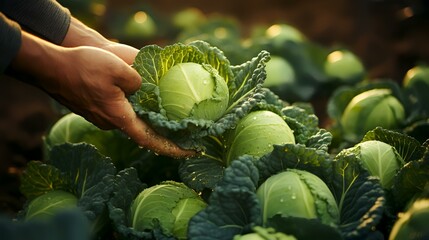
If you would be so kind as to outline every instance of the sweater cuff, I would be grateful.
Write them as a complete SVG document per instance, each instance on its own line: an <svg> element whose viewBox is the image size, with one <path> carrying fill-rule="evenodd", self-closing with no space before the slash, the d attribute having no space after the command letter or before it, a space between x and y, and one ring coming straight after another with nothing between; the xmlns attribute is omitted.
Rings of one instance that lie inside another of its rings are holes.
<svg viewBox="0 0 429 240"><path fill-rule="evenodd" d="M4 13L10 18L19 23L21 27L38 36L58 45L62 43L67 33L70 24L71 18L69 10L65 8L55 1L53 0L37 0L27 1L7 1L4 5Z"/></svg>
<svg viewBox="0 0 429 240"><path fill-rule="evenodd" d="M0 37L0 52L2 53L0 59L0 73L3 73L10 64L17 54L20 48L21 44L21 28L17 23L12 21L5 16L0 12L0 32L2 37Z"/></svg>

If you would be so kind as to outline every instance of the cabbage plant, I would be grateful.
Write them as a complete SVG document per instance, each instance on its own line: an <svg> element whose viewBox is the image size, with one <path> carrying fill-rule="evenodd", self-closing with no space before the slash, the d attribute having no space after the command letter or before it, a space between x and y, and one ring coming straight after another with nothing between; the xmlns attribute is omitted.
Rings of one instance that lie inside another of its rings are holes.
<svg viewBox="0 0 429 240"><path fill-rule="evenodd" d="M293 169L290 169L271 176L260 185L256 193L261 202L263 214L263 223L267 223L267 219L279 214L283 216L289 216L310 219L320 219L321 222L328 225L337 225L339 222L339 211L334 197L332 193L325 183L318 177L310 172Z"/></svg>
<svg viewBox="0 0 429 240"><path fill-rule="evenodd" d="M393 95L391 90L387 89L376 88L374 89L368 90L358 94L352 98L345 108L339 121L346 140L355 141L362 137L368 131L373 129L378 126L389 129L395 129L399 128L405 119L405 110L403 104Z"/></svg>
<svg viewBox="0 0 429 240"><path fill-rule="evenodd" d="M136 57L133 65L142 78L141 88L129 98L137 114L152 126L155 130L171 139L184 148L203 149L201 138L211 135L218 136L236 125L237 121L246 115L260 100L264 96L261 92L262 85L265 79L265 64L270 57L268 52L262 51L255 57L242 64L233 66L222 52L217 48L203 41L195 41L188 44L177 43L162 48L156 45L148 45L142 48Z"/></svg>
<svg viewBox="0 0 429 240"><path fill-rule="evenodd" d="M280 145L288 143L295 143L295 138L292 130L281 116L271 111L265 110L258 110L250 113L237 123L237 127L227 134L225 146L227 147L225 156L226 166L230 165L231 161L238 158L239 156L247 154L259 157L272 151L274 145Z"/></svg>
<svg viewBox="0 0 429 240"><path fill-rule="evenodd" d="M173 236L179 239L186 239L187 235L188 223L191 217L206 207L206 204L196 192L182 183L171 181L166 181L143 190L135 199L131 205L130 212L131 212L130 217L131 221L130 226L134 229L138 231L153 230L157 227L156 224L159 224L164 234L168 236Z"/></svg>
<svg viewBox="0 0 429 240"><path fill-rule="evenodd" d="M378 177L382 186L387 189L392 187L395 176L399 170L404 164L403 158L399 155L394 147L384 142L376 140L371 140L367 141L363 141L352 148L344 151L353 151L359 158L362 162L363 166L374 176Z"/></svg>
<svg viewBox="0 0 429 240"><path fill-rule="evenodd" d="M140 160L144 154L144 153L138 145L124 134L118 130L102 130L81 116L74 113L68 113L63 116L50 128L48 133L44 137L44 147L45 155L49 155L50 150L55 146L61 145L67 143L86 143L94 146L102 154L112 159L116 166L122 168L128 163L134 160Z"/></svg>

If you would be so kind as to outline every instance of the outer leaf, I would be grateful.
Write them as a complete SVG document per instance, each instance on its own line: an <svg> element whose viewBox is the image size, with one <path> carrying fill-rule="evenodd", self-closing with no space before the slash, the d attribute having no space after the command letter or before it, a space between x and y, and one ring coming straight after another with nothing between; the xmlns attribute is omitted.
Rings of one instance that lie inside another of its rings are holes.
<svg viewBox="0 0 429 240"><path fill-rule="evenodd" d="M222 179L225 167L225 166L221 159L211 155L206 154L200 157L197 157L186 160L184 160L180 166L179 171L180 176L183 182L190 187L198 191L202 191L205 189L213 189L220 180Z"/></svg>
<svg viewBox="0 0 429 240"><path fill-rule="evenodd" d="M317 219L309 219L294 217L289 217L278 215L268 219L266 226L268 227L272 227L278 231L278 232L282 232L287 234L292 235L298 239L303 239L307 240L316 239L343 240L339 230L331 226L323 224Z"/></svg>
<svg viewBox="0 0 429 240"><path fill-rule="evenodd" d="M202 63L203 61L204 55L193 46L189 45L179 44L175 44L164 47L164 49L156 45L148 45L143 48L138 54L135 59L133 65L142 78L143 83L150 83L158 85L160 78L173 66L178 63L187 62L191 62Z"/></svg>
<svg viewBox="0 0 429 240"><path fill-rule="evenodd" d="M313 135L316 134L319 129L318 125L319 123L317 116L313 114L308 113L305 109L295 106L288 106L282 109L282 113L285 117L285 120L290 127L294 130L295 139L297 143L306 144L307 140Z"/></svg>
<svg viewBox="0 0 429 240"><path fill-rule="evenodd" d="M421 159L424 153L425 149L420 143L420 142L413 138L405 134L404 134L390 130L385 129L378 127L371 131L367 132L362 141L375 140L381 141L386 143L394 147L405 162Z"/></svg>
<svg viewBox="0 0 429 240"><path fill-rule="evenodd" d="M210 197L208 207L197 214L192 218L189 224L189 230L188 234L190 239L232 239L233 236L248 232L255 225L261 225L261 210L260 205L255 193L258 180L258 175L257 170L252 163L253 157L248 156L244 156L233 162L230 167L226 169L224 179L215 189Z"/></svg>
<svg viewBox="0 0 429 240"><path fill-rule="evenodd" d="M130 227L128 222L129 216L129 209L132 202L139 192L140 193L146 186L138 179L137 171L133 168L128 168L121 171L116 175L114 185L113 194L111 198L107 204L109 211L109 216L112 221L114 229L117 232L120 239L127 239L131 240L138 239L149 239L153 238L153 233L147 232L140 232L135 230Z"/></svg>
<svg viewBox="0 0 429 240"><path fill-rule="evenodd" d="M218 189L210 196L210 205L204 210L194 216L189 223L188 235L189 239L214 240L219 240L223 239L227 240L232 239L233 236L250 231L251 227L261 223L260 214L260 207L259 202L255 194L244 189Z"/></svg>
<svg viewBox="0 0 429 240"><path fill-rule="evenodd" d="M294 168L308 171L316 175L328 184L332 173L331 165L332 161L327 153L313 148L308 148L302 145L290 144L286 144L281 146L274 146L274 150L269 154L265 155L255 162L260 174L260 182L265 181L270 176L280 172L289 168Z"/></svg>
<svg viewBox="0 0 429 240"><path fill-rule="evenodd" d="M114 176L116 170L113 164L108 157L106 157L98 153L97 149L91 145L85 143L73 144L65 143L67 144L58 145L53 147L50 153L48 162L59 169L62 173L67 173L69 179L73 180L74 191L79 198L83 197L90 188L95 187L101 182L102 182L104 177L110 175Z"/></svg>
<svg viewBox="0 0 429 240"><path fill-rule="evenodd" d="M385 202L383 189L379 183L378 179L371 177L367 171L363 169L356 155L347 151L343 151L338 154L333 164L334 171L332 189L338 203L340 211L340 229L345 239L363 239L374 231L382 216L384 209L384 202Z"/></svg>
<svg viewBox="0 0 429 240"><path fill-rule="evenodd" d="M406 205L408 205L412 199L422 193L429 182L429 148L426 148L426 151L421 159L415 161L411 161L406 164L400 171L394 179L394 183L392 189L392 194L398 211L403 211Z"/></svg>
<svg viewBox="0 0 429 240"><path fill-rule="evenodd" d="M330 143L331 144L333 136L332 135L330 132L324 129L320 129L318 132L309 138L307 139L306 146L311 148L315 148L323 151L328 152L329 148Z"/></svg>
<svg viewBox="0 0 429 240"><path fill-rule="evenodd" d="M20 189L21 193L30 201L35 198L47 192L55 189L58 190L62 190L71 191L71 188L69 179L64 177L60 170L51 165L48 165L38 161L32 161L27 164L26 169L23 174L21 178L21 182Z"/></svg>
<svg viewBox="0 0 429 240"><path fill-rule="evenodd" d="M221 50L216 47L214 47L210 46L207 42L201 41L195 41L190 43L190 45L195 46L203 53L205 60L203 62L208 63L218 71L219 75L223 77L225 80L227 84L232 80L233 76L233 74L231 70L229 61Z"/></svg>
<svg viewBox="0 0 429 240"><path fill-rule="evenodd" d="M110 159L100 154L94 146L85 143L73 144L65 143L67 144L55 145L49 154L49 163L56 167L63 173L63 177L68 179L71 182L72 192L79 198L78 205L85 213L89 220L94 221L98 218L103 218L102 214L107 210L106 205L112 191L113 179L116 169ZM96 220L103 224L103 219ZM97 228L104 226L95 226Z"/></svg>

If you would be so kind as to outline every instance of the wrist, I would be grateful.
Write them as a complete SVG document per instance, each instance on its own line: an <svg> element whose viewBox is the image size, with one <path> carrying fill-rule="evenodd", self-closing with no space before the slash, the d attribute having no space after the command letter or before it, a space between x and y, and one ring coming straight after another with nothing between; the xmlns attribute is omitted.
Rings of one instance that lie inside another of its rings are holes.
<svg viewBox="0 0 429 240"><path fill-rule="evenodd" d="M110 41L106 39L106 38L96 31L90 28L75 18L73 16L67 33L61 45L62 46L67 47L88 46L97 47L101 48L109 44Z"/></svg>

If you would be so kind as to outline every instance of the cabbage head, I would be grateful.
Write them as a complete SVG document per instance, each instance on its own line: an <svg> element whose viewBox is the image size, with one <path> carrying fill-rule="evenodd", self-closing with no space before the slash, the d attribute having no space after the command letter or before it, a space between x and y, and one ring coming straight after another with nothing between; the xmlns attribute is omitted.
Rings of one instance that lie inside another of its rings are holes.
<svg viewBox="0 0 429 240"><path fill-rule="evenodd" d="M334 226L339 223L339 209L332 193L325 183L317 176L307 171L295 169L289 169L271 176L259 186L256 193L262 205L263 219L263 224L270 218L278 214L285 216L309 219L318 219L324 224Z"/></svg>
<svg viewBox="0 0 429 240"><path fill-rule="evenodd" d="M228 166L229 164L240 156L246 154L259 157L272 151L275 145L280 145L288 143L295 143L295 138L292 130L281 116L271 111L265 110L259 110L250 113L239 121L236 128L227 134L227 138L226 143L227 149L225 158Z"/></svg>
<svg viewBox="0 0 429 240"><path fill-rule="evenodd" d="M161 78L159 84L161 103L166 112L167 116L171 120L179 120L187 118L206 119L215 121L223 115L228 105L229 94L227 85L225 81L211 65L206 64L202 65L197 63L187 62L189 63L180 63L174 66L165 73Z"/></svg>
<svg viewBox="0 0 429 240"><path fill-rule="evenodd" d="M76 196L68 192L60 190L53 190L39 196L31 201L28 206L26 211L25 218L26 220L35 219L49 219L58 213L62 211L77 208L77 202L78 200Z"/></svg>
<svg viewBox="0 0 429 240"><path fill-rule="evenodd" d="M410 209L405 212L400 214L398 219L395 223L391 231L388 240L420 240L429 238L429 231L427 225L429 218L429 199L419 199L414 202Z"/></svg>
<svg viewBox="0 0 429 240"><path fill-rule="evenodd" d="M362 162L363 166L369 171L371 175L378 177L383 188L389 189L393 184L395 175L401 169L404 164L403 158L399 155L394 147L388 144L381 141L375 140L371 140L369 141L365 141L358 144L354 147L357 155Z"/></svg>
<svg viewBox="0 0 429 240"><path fill-rule="evenodd" d="M158 227L157 224L159 224L164 235L169 236L173 236L178 239L186 239L187 235L188 222L196 213L205 208L207 204L202 199L195 191L182 183L171 181L166 181L157 185L144 189L135 199L131 205L130 212L130 223L132 228L139 231L153 230Z"/></svg>
<svg viewBox="0 0 429 240"><path fill-rule="evenodd" d="M344 139L351 141L355 141L362 137L367 132L379 126L388 129L395 129L400 127L405 118L405 110L402 104L392 93L390 89L372 89L363 92L357 95L349 102L342 115L340 121L344 134Z"/></svg>

